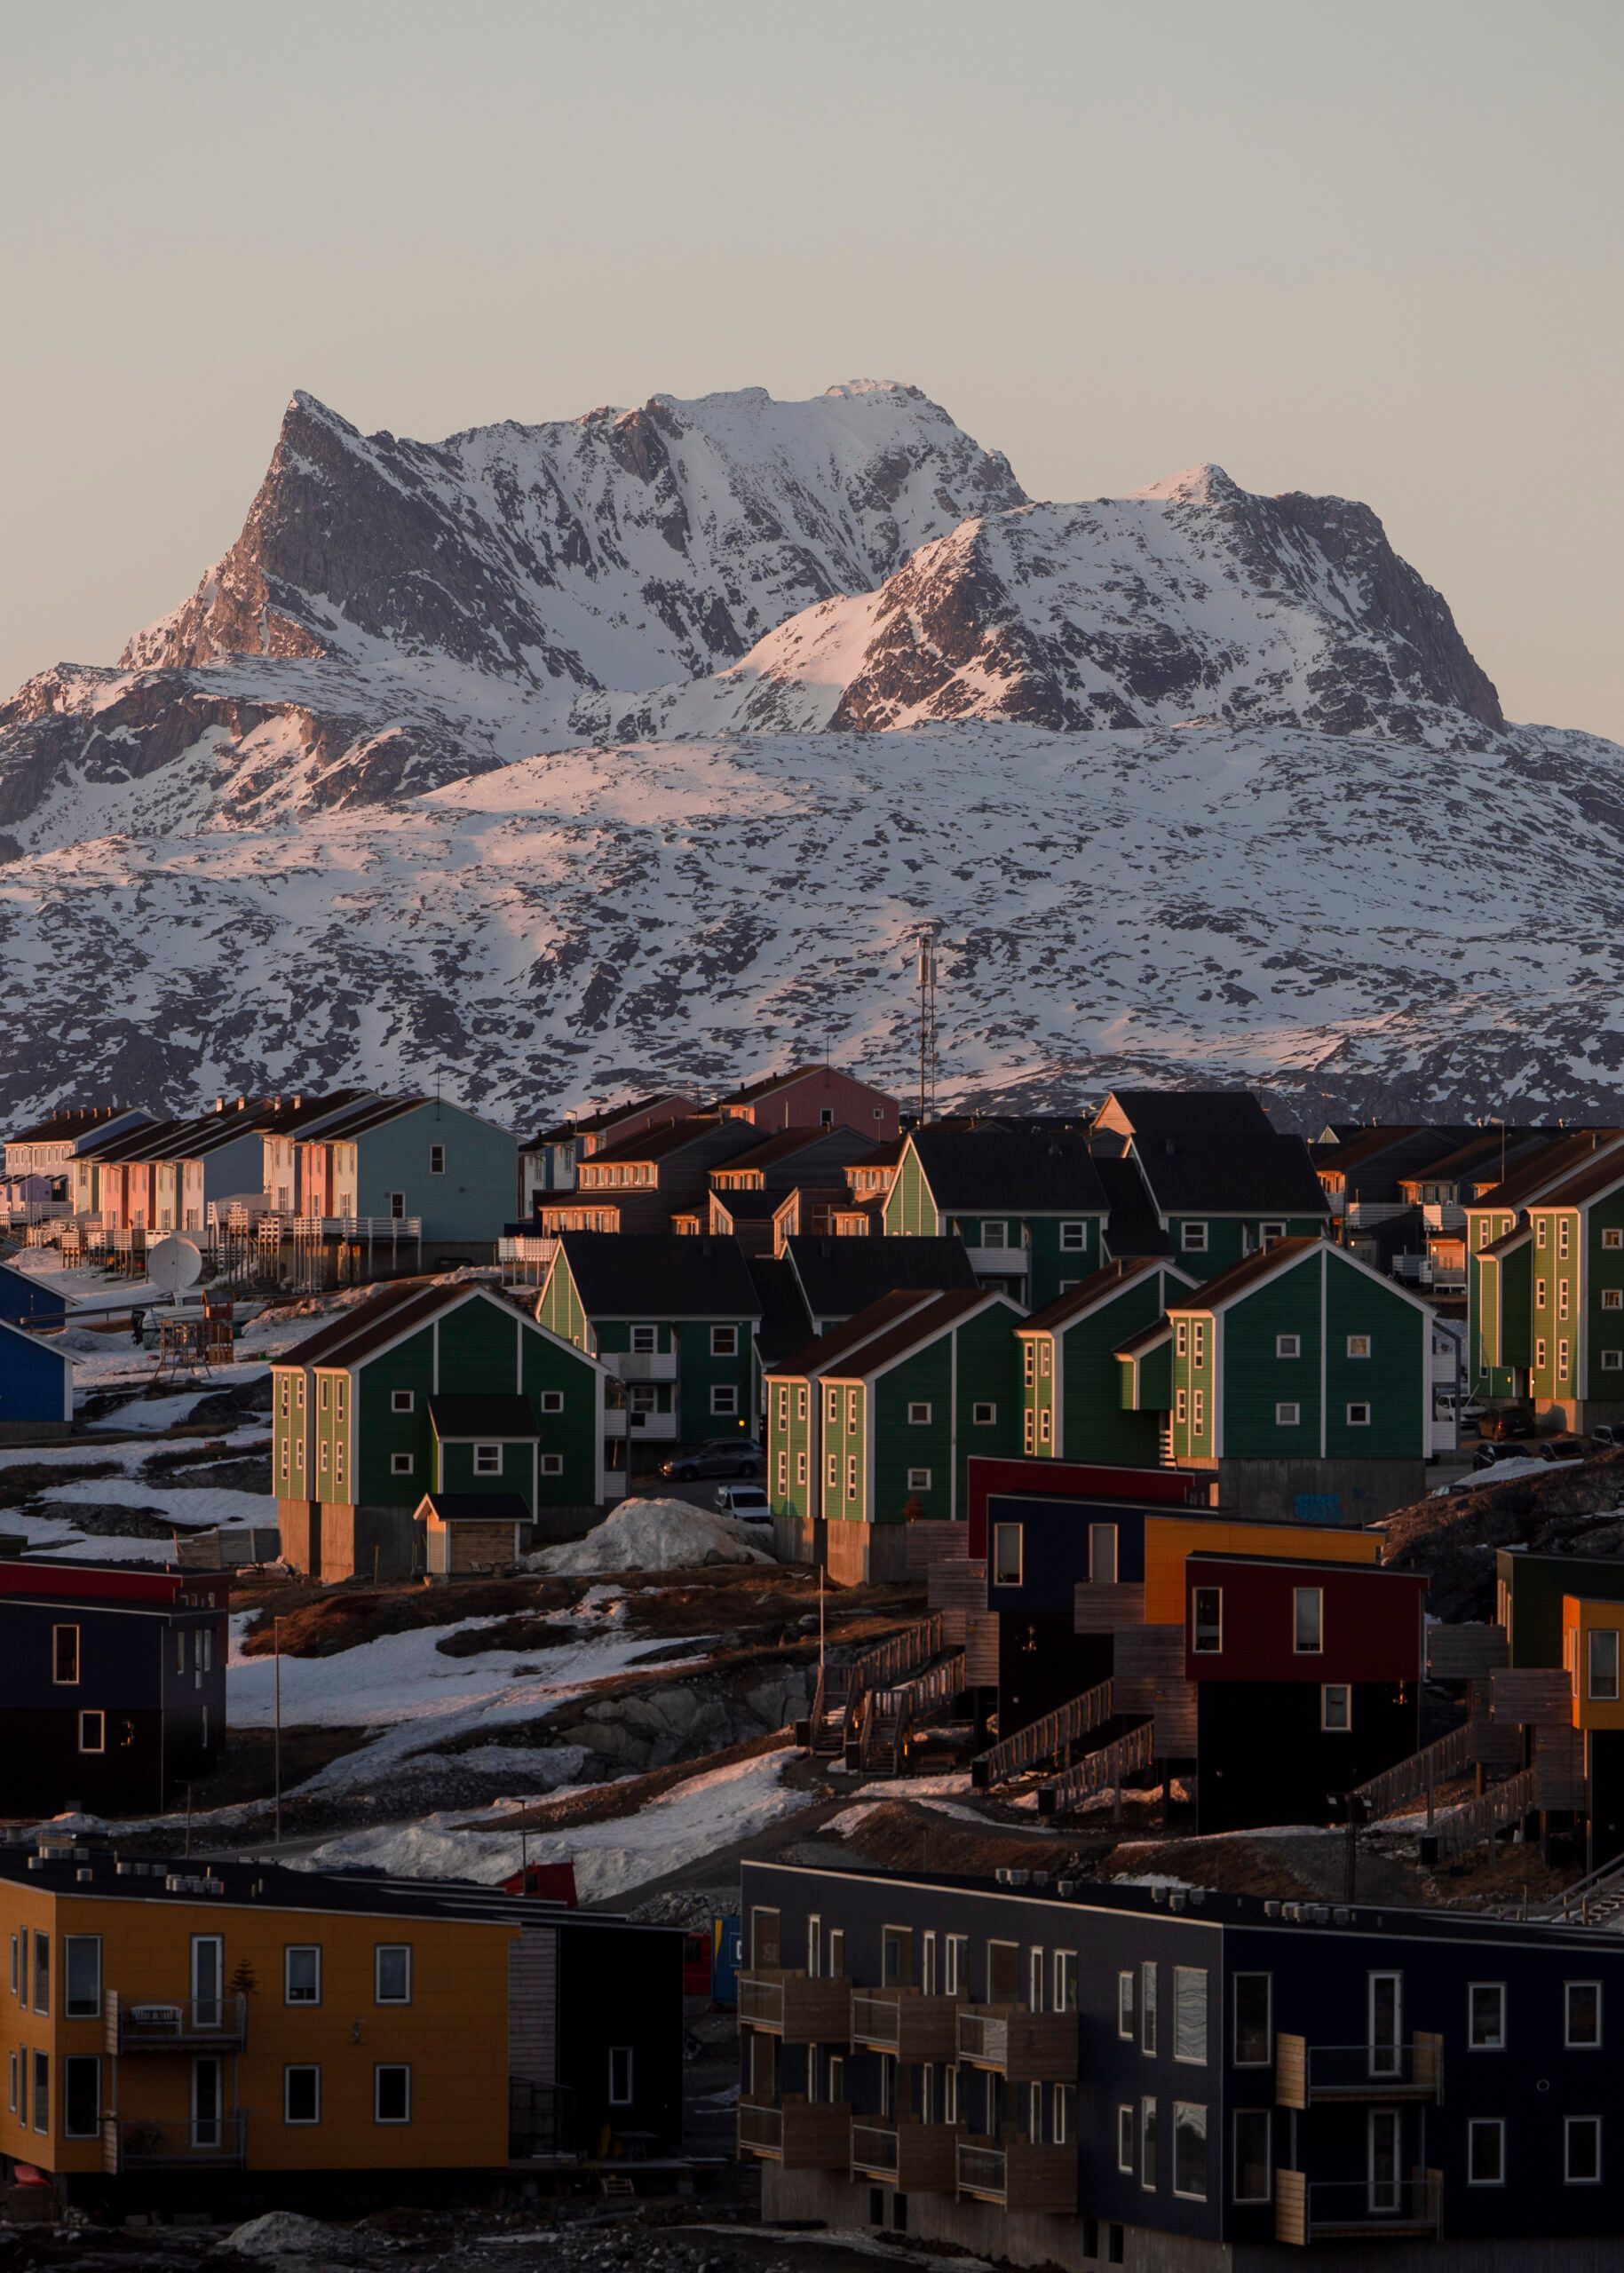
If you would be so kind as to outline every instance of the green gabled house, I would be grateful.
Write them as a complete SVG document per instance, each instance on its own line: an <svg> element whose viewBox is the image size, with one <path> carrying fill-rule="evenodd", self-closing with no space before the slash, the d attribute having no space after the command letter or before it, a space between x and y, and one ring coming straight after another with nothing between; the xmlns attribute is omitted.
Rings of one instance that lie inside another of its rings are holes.
<svg viewBox="0 0 1624 2273"><path fill-rule="evenodd" d="M737 1437L743 1445L756 1444L757 1370L755 1346L763 1305L744 1251L733 1239L673 1234L566 1232L561 1235L537 1300L536 1317L548 1330L600 1360L613 1380L605 1417L612 1469L628 1470L635 1446L694 1445L709 1439Z"/></svg>
<svg viewBox="0 0 1624 2273"><path fill-rule="evenodd" d="M1624 1131L1590 1129L1573 1132L1544 1148L1501 1182L1474 1193L1464 1204L1467 1294L1466 1386L1470 1394L1490 1403L1517 1399L1531 1394L1535 1352L1534 1264L1531 1211L1573 1180L1611 1160L1624 1160ZM1554 1384L1556 1338L1547 1327L1547 1369Z"/></svg>
<svg viewBox="0 0 1624 2273"><path fill-rule="evenodd" d="M1330 1208L1303 1140L1264 1127L1255 1136L1135 1136L1127 1153L1140 1175L1176 1263L1193 1279L1208 1279L1279 1240L1321 1236L1330 1228Z"/></svg>
<svg viewBox="0 0 1624 2273"><path fill-rule="evenodd" d="M927 1125L908 1133L883 1208L883 1225L887 1236L931 1237L955 1233L963 1241L978 1283L984 1290L1008 1293L1027 1306L1046 1304L1099 1267L1108 1204L1084 1133L1068 1129L1031 1130L990 1121Z"/></svg>
<svg viewBox="0 0 1624 2273"><path fill-rule="evenodd" d="M1528 1208L1531 1362L1528 1386L1538 1416L1556 1419L1565 1428L1586 1432L1598 1422L1624 1422L1624 1150L1602 1153Z"/></svg>
<svg viewBox="0 0 1624 2273"><path fill-rule="evenodd" d="M1176 1466L1216 1471L1220 1501L1246 1517L1364 1523L1422 1497L1430 1443L1430 1308L1423 1301L1326 1239L1305 1236L1279 1241L1168 1303L1162 1321L1129 1338L1118 1351L1124 1406L1165 1421L1167 1457Z"/></svg>
<svg viewBox="0 0 1624 2273"><path fill-rule="evenodd" d="M412 1515L427 1493L518 1497L533 1523L552 1510L593 1510L604 1501L603 1419L606 1371L590 1357L539 1325L488 1284L442 1281L394 1287L329 1325L273 1366L273 1467L284 1556L295 1567L322 1578L400 1575L419 1564Z"/></svg>
<svg viewBox="0 0 1624 2273"><path fill-rule="evenodd" d="M1168 1303L1192 1293L1196 1281L1164 1260L1110 1262L1016 1327L1022 1353L1023 1405L1022 1450L1028 1456L1130 1465L1157 1466L1161 1459L1162 1424L1153 1406L1124 1405L1117 1352L1137 1334L1161 1324Z"/></svg>

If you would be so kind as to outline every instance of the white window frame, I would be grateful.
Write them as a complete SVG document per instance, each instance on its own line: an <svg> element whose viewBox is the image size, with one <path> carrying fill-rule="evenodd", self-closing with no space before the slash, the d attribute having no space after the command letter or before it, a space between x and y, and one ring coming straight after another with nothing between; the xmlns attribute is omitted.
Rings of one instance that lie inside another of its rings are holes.
<svg viewBox="0 0 1624 2273"><path fill-rule="evenodd" d="M283 1990L283 2006L306 2009L319 2008L322 2001L322 1944L284 1944ZM291 1978L294 1957L310 1955L314 1959L314 1985L311 1994L295 1994Z"/></svg>
<svg viewBox="0 0 1624 2273"><path fill-rule="evenodd" d="M1564 2119L1564 2183L1573 2185L1600 2185L1603 2179L1603 2122L1600 2114L1566 2115ZM1572 2168L1573 2156L1572 2142L1575 2129L1580 2126L1593 2126L1596 2139L1596 2170L1590 2176L1574 2177Z"/></svg>
<svg viewBox="0 0 1624 2273"><path fill-rule="evenodd" d="M51 1681L53 1686L78 1686L82 1684L83 1667L82 1636L79 1625L75 1622L53 1625L51 1631ZM59 1671L60 1639L65 1634L72 1636L72 1671L67 1674Z"/></svg>
<svg viewBox="0 0 1624 2273"><path fill-rule="evenodd" d="M565 1406L564 1393L559 1390L542 1390L539 1396L539 1411L544 1414L562 1414Z"/></svg>
<svg viewBox="0 0 1624 2273"><path fill-rule="evenodd" d="M1169 2171L1172 2192L1177 2198L1204 2202L1208 2198L1209 2128L1208 2106L1205 2103L1175 2102L1172 2109L1171 2147ZM1182 2117L1184 2120L1184 2127L1190 2128L1188 2118L1200 2117L1199 2132L1203 2149L1202 2164L1202 2182L1199 2191L1179 2185L1179 2143Z"/></svg>
<svg viewBox="0 0 1624 2273"><path fill-rule="evenodd" d="M629 1353L633 1354L655 1354L657 1350L658 1333L657 1326L646 1324L632 1324L629 1330Z"/></svg>
<svg viewBox="0 0 1624 2273"><path fill-rule="evenodd" d="M1586 1633L1586 1681L1588 1699L1594 1702L1617 1704L1620 1699L1621 1660L1624 1657L1620 1630L1613 1628L1590 1628ZM1604 1638L1612 1644L1612 1665L1610 1681L1604 1675L1604 1686L1597 1687L1596 1644Z"/></svg>
<svg viewBox="0 0 1624 2273"><path fill-rule="evenodd" d="M1602 1370L1610 1371L1624 1370L1624 1349L1610 1348L1600 1350L1600 1366Z"/></svg>
<svg viewBox="0 0 1624 2273"><path fill-rule="evenodd" d="M374 2063L374 2123L389 2127L397 2127L410 2124L412 2118L412 2068L408 2062L392 2061ZM381 2111L382 2078L385 2072L403 2075L405 2082L405 2111L400 2115L386 2116Z"/></svg>
<svg viewBox="0 0 1624 2273"><path fill-rule="evenodd" d="M739 1330L736 1326L713 1325L710 1329L710 1356L717 1358L736 1358L739 1354Z"/></svg>
<svg viewBox="0 0 1624 2273"><path fill-rule="evenodd" d="M99 1935L70 1934L61 1936L61 1977L62 2016L67 2020L99 2018L102 2011L102 1938ZM73 1989L73 1951L76 1946L94 1951L95 1990L93 1999L87 2001L81 1998L75 2002Z"/></svg>
<svg viewBox="0 0 1624 2273"><path fill-rule="evenodd" d="M932 1487L932 1469L925 1466L914 1466L907 1470L907 1489L911 1492L930 1491Z"/></svg>
<svg viewBox="0 0 1624 2273"><path fill-rule="evenodd" d="M1192 1254L1203 1254L1208 1251L1208 1224L1204 1221L1186 1221L1181 1224L1180 1239L1181 1252Z"/></svg>
<svg viewBox="0 0 1624 2273"><path fill-rule="evenodd" d="M391 1221L406 1221L407 1216L406 1193L402 1191L392 1191L387 1195L387 1215Z"/></svg>
<svg viewBox="0 0 1624 2273"><path fill-rule="evenodd" d="M1011 1244L1009 1235L1009 1219L984 1219L981 1224L982 1238L980 1243L986 1248L1008 1248Z"/></svg>
<svg viewBox="0 0 1624 2273"><path fill-rule="evenodd" d="M995 1522L993 1526L993 1540L992 1584L996 1587L1018 1587L1024 1584L1024 1525L1018 1523ZM1004 1546L1009 1534L1013 1534L1015 1542L1014 1577L1005 1577Z"/></svg>
<svg viewBox="0 0 1624 2273"><path fill-rule="evenodd" d="M1300 1358L1302 1352L1302 1336L1296 1333L1280 1333L1276 1335L1276 1356L1278 1359L1293 1360Z"/></svg>
<svg viewBox="0 0 1624 2273"><path fill-rule="evenodd" d="M1324 1588L1305 1587L1293 1588L1293 1655L1324 1655ZM1305 1598L1311 1598L1317 1605L1315 1612L1315 1628L1317 1638L1311 1644L1304 1644L1300 1639L1301 1631L1300 1605Z"/></svg>
<svg viewBox="0 0 1624 2273"><path fill-rule="evenodd" d="M931 1424L933 1408L931 1402L923 1400L909 1401L907 1407L907 1422L909 1426L927 1426Z"/></svg>
<svg viewBox="0 0 1624 2273"><path fill-rule="evenodd" d="M727 1382L711 1384L709 1401L709 1408L712 1417L737 1418L739 1412L739 1391L737 1384Z"/></svg>
<svg viewBox="0 0 1624 2273"><path fill-rule="evenodd" d="M1088 1224L1086 1220L1060 1222L1058 1242L1060 1251L1069 1253L1085 1251L1088 1245Z"/></svg>
<svg viewBox="0 0 1624 2273"><path fill-rule="evenodd" d="M1275 1426L1282 1428L1295 1428L1301 1425L1301 1406L1299 1401L1290 1400L1279 1400L1275 1405Z"/></svg>
<svg viewBox="0 0 1624 2273"><path fill-rule="evenodd" d="M1467 2122L1466 2184L1472 2188L1501 2187L1506 2184L1506 2160L1505 2120L1500 2118L1471 2118ZM1494 2138L1496 2174L1493 2177L1479 2177L1474 2169L1475 2152L1477 2140L1486 2134Z"/></svg>
<svg viewBox="0 0 1624 2273"><path fill-rule="evenodd" d="M431 1176L443 1176L447 1173L446 1145L442 1143L435 1143L429 1145L429 1172Z"/></svg>
<svg viewBox="0 0 1624 2273"><path fill-rule="evenodd" d="M500 1476L503 1471L503 1446L499 1443L475 1443L472 1448L472 1473L476 1476Z"/></svg>
<svg viewBox="0 0 1624 2273"><path fill-rule="evenodd" d="M996 1424L998 1408L995 1402L988 1400L972 1401L971 1422L973 1426L992 1426Z"/></svg>
<svg viewBox="0 0 1624 2273"><path fill-rule="evenodd" d="M1498 2052L1507 2049L1507 1985L1504 1982L1473 1981L1468 1984L1467 2046L1470 2052ZM1477 2034L1477 1998L1480 1992L1493 1992L1496 2000L1497 2022L1495 2034L1480 2039Z"/></svg>
<svg viewBox="0 0 1624 2273"><path fill-rule="evenodd" d="M1130 2176L1134 2174L1137 2158L1137 2110L1132 2103L1120 2103L1117 2111L1117 2168L1120 2173Z"/></svg>
<svg viewBox="0 0 1624 2273"><path fill-rule="evenodd" d="M106 1753L106 1711L101 1708L85 1708L79 1712L77 1728L77 1751L82 1755L99 1755Z"/></svg>
<svg viewBox="0 0 1624 2273"><path fill-rule="evenodd" d="M1137 2033L1136 2011L1136 1975L1132 1968L1119 1968L1117 1976L1117 2035L1120 2039L1130 2042L1135 2040Z"/></svg>
<svg viewBox="0 0 1624 2273"><path fill-rule="evenodd" d="M1349 1402L1345 1407L1345 1425L1351 1428L1362 1428L1371 1426L1372 1410L1370 1403L1365 1399Z"/></svg>
<svg viewBox="0 0 1624 2273"><path fill-rule="evenodd" d="M391 1453L391 1474L396 1476L410 1476L414 1471L415 1463L414 1455L408 1453L394 1452Z"/></svg>
<svg viewBox="0 0 1624 2273"><path fill-rule="evenodd" d="M1563 2048L1570 2050L1601 2050L1604 2040L1604 1984L1600 1979L1565 1980L1563 1986ZM1595 1993L1596 2033L1593 2039L1576 2039L1572 2032L1573 2016L1572 1992L1588 1989Z"/></svg>
<svg viewBox="0 0 1624 2273"><path fill-rule="evenodd" d="M1601 1235L1601 1246L1604 1250L1618 1250L1624 1247L1624 1229L1614 1227L1604 1227Z"/></svg>
<svg viewBox="0 0 1624 2273"><path fill-rule="evenodd" d="M413 1945L409 1943L375 1944L374 1991L374 2004L392 2008L410 2005L413 2000ZM404 1996L387 1996L383 1993L383 1965L385 1955L398 1952L404 1956L406 1984Z"/></svg>
<svg viewBox="0 0 1624 2273"><path fill-rule="evenodd" d="M1223 1652L1223 1590L1221 1587L1198 1586L1191 1589L1192 1654L1216 1655ZM1202 1596L1211 1596L1216 1606L1216 1620L1209 1619L1203 1620L1199 1606ZM1216 1630L1216 1640L1203 1641L1202 1635Z"/></svg>
<svg viewBox="0 0 1624 2273"><path fill-rule="evenodd" d="M1208 2041L1210 2029L1209 1978L1207 1968L1176 1964L1174 1968L1172 2031L1172 2056L1176 2064L1207 2066L1208 2063ZM1190 1984L1199 1981L1201 2024L1202 2047L1199 2055L1182 2052L1179 2048L1181 2007L1192 1994Z"/></svg>
<svg viewBox="0 0 1624 2273"><path fill-rule="evenodd" d="M559 1453L540 1453L538 1461L539 1472L542 1476L557 1477L563 1475L565 1471L564 1457Z"/></svg>

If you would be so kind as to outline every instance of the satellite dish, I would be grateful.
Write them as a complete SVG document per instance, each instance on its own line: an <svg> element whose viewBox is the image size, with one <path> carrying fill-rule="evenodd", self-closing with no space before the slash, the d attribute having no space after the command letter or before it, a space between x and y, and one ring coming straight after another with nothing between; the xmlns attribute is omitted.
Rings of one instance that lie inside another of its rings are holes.
<svg viewBox="0 0 1624 2273"><path fill-rule="evenodd" d="M190 1239L172 1235L163 1238L147 1251L147 1273L154 1288L174 1299L185 1289L195 1283L202 1274L202 1261L199 1247Z"/></svg>

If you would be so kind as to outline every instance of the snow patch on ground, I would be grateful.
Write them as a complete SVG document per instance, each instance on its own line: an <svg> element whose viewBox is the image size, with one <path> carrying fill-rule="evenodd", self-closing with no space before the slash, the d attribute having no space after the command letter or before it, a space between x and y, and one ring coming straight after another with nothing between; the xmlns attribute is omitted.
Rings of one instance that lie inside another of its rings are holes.
<svg viewBox="0 0 1624 2273"><path fill-rule="evenodd" d="M544 1549L528 1558L529 1566L555 1574L572 1575L625 1571L665 1571L725 1563L770 1563L775 1558L752 1541L747 1527L725 1516L673 1499L649 1498L625 1500L582 1540Z"/></svg>

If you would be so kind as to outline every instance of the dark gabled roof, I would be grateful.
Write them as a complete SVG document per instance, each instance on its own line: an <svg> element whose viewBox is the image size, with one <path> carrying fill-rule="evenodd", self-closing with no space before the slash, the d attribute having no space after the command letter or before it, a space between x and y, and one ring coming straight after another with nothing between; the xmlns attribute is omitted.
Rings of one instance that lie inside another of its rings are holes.
<svg viewBox="0 0 1624 2273"><path fill-rule="evenodd" d="M595 1150L583 1164L595 1170L604 1165L657 1161L707 1136L715 1137L722 1125L711 1115L693 1115L669 1122L662 1123ZM741 1134L738 1150L741 1152L757 1141L748 1126Z"/></svg>
<svg viewBox="0 0 1624 2273"><path fill-rule="evenodd" d="M532 1512L522 1496L515 1493L436 1493L424 1495L418 1507L430 1509L437 1519L444 1523L470 1522L530 1523Z"/></svg>
<svg viewBox="0 0 1624 2273"><path fill-rule="evenodd" d="M151 1145L155 1142L160 1144L188 1125L175 1118L147 1122L132 1129L125 1129L106 1138L90 1140L78 1151L77 1159L107 1164L151 1157Z"/></svg>
<svg viewBox="0 0 1624 2273"><path fill-rule="evenodd" d="M0 1144L42 1144L77 1138L91 1133L97 1126L121 1121L132 1108L111 1105L64 1106L38 1121L0 1140Z"/></svg>
<svg viewBox="0 0 1624 2273"><path fill-rule="evenodd" d="M964 1244L957 1237L848 1236L802 1233L784 1242L812 1320L850 1319L883 1296L902 1287L939 1291L978 1286Z"/></svg>
<svg viewBox="0 0 1624 2273"><path fill-rule="evenodd" d="M743 1189L735 1191L711 1186L709 1200L734 1221L770 1221L789 1194L781 1190Z"/></svg>
<svg viewBox="0 0 1624 2273"><path fill-rule="evenodd" d="M1160 1137L1147 1143L1136 1135L1132 1152L1158 1210L1166 1216L1240 1214L1264 1216L1325 1217L1328 1205L1302 1137L1266 1129L1247 1137Z"/></svg>
<svg viewBox="0 0 1624 2273"><path fill-rule="evenodd" d="M662 1319L679 1318L752 1320L759 1316L759 1301L743 1253L731 1236L569 1232L559 1233L559 1256L567 1267L589 1318Z"/></svg>
<svg viewBox="0 0 1624 2273"><path fill-rule="evenodd" d="M950 1129L933 1124L914 1130L911 1139L938 1208L950 1212L969 1208L1000 1213L1074 1210L1080 1214L1105 1214L1107 1203L1087 1140L1081 1134L1013 1132L988 1124L972 1129Z"/></svg>
<svg viewBox="0 0 1624 2273"><path fill-rule="evenodd" d="M1327 1241L1315 1236L1296 1236L1277 1240L1243 1258L1240 1262L1195 1287L1189 1296L1168 1300L1167 1310L1207 1312L1262 1282L1283 1266L1296 1263L1323 1249L1335 1253ZM1355 1258L1344 1256L1344 1260L1354 1264Z"/></svg>
<svg viewBox="0 0 1624 2273"><path fill-rule="evenodd" d="M791 1128L761 1140L717 1166L712 1173L761 1172L825 1140L836 1132L820 1128ZM848 1137L855 1132L845 1131Z"/></svg>
<svg viewBox="0 0 1624 2273"><path fill-rule="evenodd" d="M519 1148L523 1152L534 1152L544 1145L566 1142L583 1135L596 1135L616 1125L619 1121L671 1103L682 1110L670 1117L675 1119L691 1116L696 1102L692 1093L678 1091L655 1093L544 1128Z"/></svg>
<svg viewBox="0 0 1624 2273"><path fill-rule="evenodd" d="M913 1288L894 1290L822 1335L796 1348L785 1361L770 1369L776 1374L797 1377L812 1376L842 1364L867 1344L890 1333L900 1321L923 1311L937 1298L937 1290Z"/></svg>
<svg viewBox="0 0 1624 2273"><path fill-rule="evenodd" d="M392 1286L321 1328L273 1364L346 1367L403 1333L416 1329L474 1293L484 1293L497 1300L495 1288L472 1282L418 1279Z"/></svg>
<svg viewBox="0 0 1624 2273"><path fill-rule="evenodd" d="M1084 1315L1100 1301L1144 1279L1146 1273L1166 1267L1159 1258L1133 1258L1116 1260L1081 1280L1039 1311L1032 1312L1018 1325L1017 1333L1059 1331ZM1186 1274L1176 1274L1188 1282Z"/></svg>
<svg viewBox="0 0 1624 2273"><path fill-rule="evenodd" d="M1618 1146L1624 1130L1594 1127L1571 1131L1470 1204L1475 1207L1500 1211L1530 1204L1605 1152L1609 1146Z"/></svg>
<svg viewBox="0 0 1624 2273"><path fill-rule="evenodd" d="M379 1097L364 1093L360 1101L330 1123L312 1133L311 1142L349 1142L375 1129L433 1101L425 1095L408 1095L394 1097Z"/></svg>
<svg viewBox="0 0 1624 2273"><path fill-rule="evenodd" d="M1109 1210L1104 1242L1115 1258L1155 1259L1172 1255L1170 1235L1162 1228L1135 1161L1127 1157L1102 1157L1096 1152L1095 1165Z"/></svg>
<svg viewBox="0 0 1624 2273"><path fill-rule="evenodd" d="M835 1365L825 1363L819 1370L826 1376L867 1379L928 1342L946 1333L988 1303L1009 1303L1009 1298L978 1289L939 1293L917 1313L904 1318L872 1342L865 1342L849 1352L845 1359Z"/></svg>
<svg viewBox="0 0 1624 2273"><path fill-rule="evenodd" d="M1470 1250L1470 1255L1486 1257L1498 1262L1502 1256L1525 1242L1533 1239L1532 1224L1525 1224L1501 1235L1487 1246Z"/></svg>
<svg viewBox="0 0 1624 2273"><path fill-rule="evenodd" d="M1398 1197L1398 1180L1423 1170L1446 1159L1483 1132L1474 1124L1428 1124L1373 1129L1323 1155L1319 1163L1321 1174L1342 1177L1343 1190L1369 1200Z"/></svg>
<svg viewBox="0 0 1624 2273"><path fill-rule="evenodd" d="M1118 1359L1135 1360L1171 1334L1171 1328L1165 1316L1146 1326L1117 1347L1113 1353Z"/></svg>
<svg viewBox="0 0 1624 2273"><path fill-rule="evenodd" d="M290 1135L312 1129L313 1124L353 1111L369 1098L370 1093L360 1088L343 1088L321 1096L296 1094L270 1100L261 1116L260 1126L266 1134Z"/></svg>
<svg viewBox="0 0 1624 2273"><path fill-rule="evenodd" d="M1271 1133L1271 1123L1259 1100L1250 1090L1112 1089L1098 1112L1127 1121L1136 1137L1182 1136L1190 1140L1259 1136Z"/></svg>
<svg viewBox="0 0 1624 2273"><path fill-rule="evenodd" d="M1504 1125L1481 1129L1474 1138L1451 1153L1406 1171L1398 1177L1399 1184L1429 1182L1455 1183L1471 1180L1503 1158L1508 1176L1511 1168L1557 1138L1563 1133L1557 1129L1520 1129Z"/></svg>
<svg viewBox="0 0 1624 2273"><path fill-rule="evenodd" d="M782 1257L761 1256L749 1258L748 1267L760 1308L760 1319L756 1330L757 1349L764 1369L771 1369L788 1353L804 1345L811 1333L811 1323L790 1263Z"/></svg>
<svg viewBox="0 0 1624 2273"><path fill-rule="evenodd" d="M718 1107L754 1102L778 1090L827 1072L836 1073L879 1096L888 1095L872 1083L842 1067L808 1063L748 1081L720 1096L716 1101Z"/></svg>
<svg viewBox="0 0 1624 2273"><path fill-rule="evenodd" d="M431 1425L440 1440L477 1437L532 1440L542 1433L533 1407L527 1397L515 1393L489 1392L472 1394L434 1394L426 1401Z"/></svg>
<svg viewBox="0 0 1624 2273"><path fill-rule="evenodd" d="M1624 1150L1588 1162L1584 1167L1564 1179L1558 1185L1529 1202L1531 1208L1567 1208L1583 1206L1624 1181Z"/></svg>
<svg viewBox="0 0 1624 2273"><path fill-rule="evenodd" d="M858 1203L846 1185L792 1184L787 1188L764 1195L772 1200L774 1217L798 1200L803 1208L820 1204L846 1213L879 1204L875 1199Z"/></svg>

